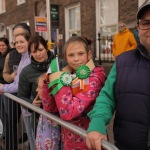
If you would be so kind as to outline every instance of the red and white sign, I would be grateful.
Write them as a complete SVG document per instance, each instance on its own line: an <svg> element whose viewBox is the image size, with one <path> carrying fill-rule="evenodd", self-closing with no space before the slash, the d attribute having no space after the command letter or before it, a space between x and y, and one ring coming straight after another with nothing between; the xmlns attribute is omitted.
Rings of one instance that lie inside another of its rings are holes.
<svg viewBox="0 0 150 150"><path fill-rule="evenodd" d="M47 30L47 18L45 17L35 17L35 32L46 32Z"/></svg>

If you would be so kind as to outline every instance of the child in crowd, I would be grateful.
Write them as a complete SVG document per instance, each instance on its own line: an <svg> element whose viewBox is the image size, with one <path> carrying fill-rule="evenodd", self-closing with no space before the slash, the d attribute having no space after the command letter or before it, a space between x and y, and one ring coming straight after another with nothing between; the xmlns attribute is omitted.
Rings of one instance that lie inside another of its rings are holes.
<svg viewBox="0 0 150 150"><path fill-rule="evenodd" d="M60 126L54 122L45 117L41 115L40 116L37 128L36 143L36 150L60 150ZM50 95L49 94L48 84L45 79L46 79L46 75L44 74L42 74L38 79L38 86L36 90L37 91L37 95L32 104L38 107L42 106L41 105L42 102L45 109L45 105L50 104L47 108L49 109L46 111L50 112L50 110L53 110L53 112L58 112L58 110L57 110L54 98ZM46 103L44 102L45 100L49 102L49 103Z"/></svg>
<svg viewBox="0 0 150 150"><path fill-rule="evenodd" d="M64 55L68 65L67 67L63 68L63 73L56 72L49 75L49 82L50 80L49 88L52 88L51 94L54 96L58 111L61 118L65 120L86 130L88 127L90 121L87 114L92 108L94 103L97 96L104 84L105 80L105 76L103 68L99 67L95 67L95 66L91 58L92 58L91 45L91 41L84 37L72 36L66 43L64 47ZM85 140L81 137L72 132L65 128L62 128L62 144L63 150L71 150L75 149L82 150L86 150L88 149L86 145Z"/></svg>

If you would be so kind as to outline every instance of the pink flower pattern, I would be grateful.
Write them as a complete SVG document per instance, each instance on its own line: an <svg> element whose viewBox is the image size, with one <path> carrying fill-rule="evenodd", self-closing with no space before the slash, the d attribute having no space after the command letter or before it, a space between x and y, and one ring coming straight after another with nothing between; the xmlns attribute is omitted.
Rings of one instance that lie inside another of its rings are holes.
<svg viewBox="0 0 150 150"><path fill-rule="evenodd" d="M36 150L59 150L60 148L60 126L54 122L41 115L41 116L39 117L43 119L39 119L37 130L36 141Z"/></svg>
<svg viewBox="0 0 150 150"><path fill-rule="evenodd" d="M59 150L60 148L60 126L54 122L45 117L41 115L39 118L38 126L37 127L36 144L36 150ZM54 98L49 94L50 92L46 83L45 85L44 83L43 88L42 99L43 109L48 112L52 112L57 113L58 111Z"/></svg>

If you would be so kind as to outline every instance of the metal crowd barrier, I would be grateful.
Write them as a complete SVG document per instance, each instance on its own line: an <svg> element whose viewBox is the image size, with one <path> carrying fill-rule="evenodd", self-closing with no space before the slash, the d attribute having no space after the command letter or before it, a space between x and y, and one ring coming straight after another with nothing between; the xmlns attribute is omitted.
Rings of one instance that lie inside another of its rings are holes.
<svg viewBox="0 0 150 150"><path fill-rule="evenodd" d="M86 138L86 130L84 130L81 128L79 128L79 127L65 121L64 121L58 117L52 114L47 112L42 109L30 104L30 103L27 102L13 95L8 93L4 93L3 95L8 98L20 104L21 105L26 107L34 111L35 112L44 116L51 120L64 127L79 135L84 138ZM119 149L114 146L114 145L109 142L105 140L102 140L102 146L104 150L117 150ZM0 150L5 150L5 148L0 145L1 146ZM1 121L0 124L0 135L2 131L1 130ZM22 147L21 150L23 149ZM16 132L15 134L17 134Z"/></svg>

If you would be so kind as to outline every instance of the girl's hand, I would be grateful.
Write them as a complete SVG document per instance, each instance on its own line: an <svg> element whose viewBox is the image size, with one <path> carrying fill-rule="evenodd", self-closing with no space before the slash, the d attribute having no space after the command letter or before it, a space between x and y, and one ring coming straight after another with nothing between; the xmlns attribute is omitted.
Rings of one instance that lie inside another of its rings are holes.
<svg viewBox="0 0 150 150"><path fill-rule="evenodd" d="M38 94L34 100L33 100L32 104L35 106L40 107L42 102L41 98L40 100Z"/></svg>
<svg viewBox="0 0 150 150"><path fill-rule="evenodd" d="M91 149L98 150L102 150L101 145L101 140L103 139L107 140L107 136L95 131L93 131L88 133L87 134L86 143L88 148Z"/></svg>

